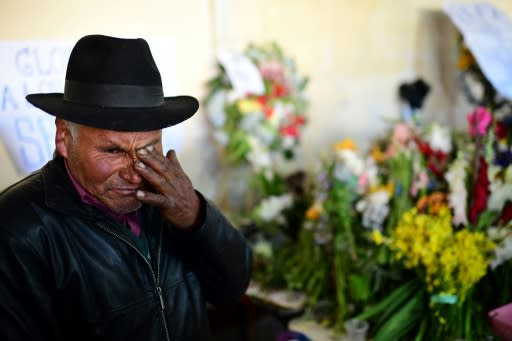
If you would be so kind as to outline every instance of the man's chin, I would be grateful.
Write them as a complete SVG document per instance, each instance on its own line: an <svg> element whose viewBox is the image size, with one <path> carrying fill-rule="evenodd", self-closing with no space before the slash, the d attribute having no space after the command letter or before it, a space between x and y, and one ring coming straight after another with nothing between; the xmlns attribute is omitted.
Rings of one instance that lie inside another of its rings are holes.
<svg viewBox="0 0 512 341"><path fill-rule="evenodd" d="M135 211L139 209L142 205L142 203L137 200L134 199L133 201L128 203L128 202L124 203L124 204L119 201L114 204L116 205L111 205L110 209L116 213L119 214L127 214Z"/></svg>

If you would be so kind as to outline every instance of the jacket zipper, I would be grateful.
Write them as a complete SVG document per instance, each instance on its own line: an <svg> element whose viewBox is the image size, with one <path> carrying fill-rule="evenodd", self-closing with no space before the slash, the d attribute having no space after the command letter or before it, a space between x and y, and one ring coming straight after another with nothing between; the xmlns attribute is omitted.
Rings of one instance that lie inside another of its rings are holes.
<svg viewBox="0 0 512 341"><path fill-rule="evenodd" d="M146 258L134 244L125 237L119 234L108 227L99 222L98 221L97 225L110 234L121 240L127 244L139 254L143 259L147 265L152 275L153 279L160 302L161 310L161 315L163 323L166 340L170 341L170 336L165 315L164 311L165 307L162 291L159 283L160 269L160 262L161 250L162 236L163 228L160 229L160 233L158 249L157 258L157 271L156 275L151 265Z"/></svg>

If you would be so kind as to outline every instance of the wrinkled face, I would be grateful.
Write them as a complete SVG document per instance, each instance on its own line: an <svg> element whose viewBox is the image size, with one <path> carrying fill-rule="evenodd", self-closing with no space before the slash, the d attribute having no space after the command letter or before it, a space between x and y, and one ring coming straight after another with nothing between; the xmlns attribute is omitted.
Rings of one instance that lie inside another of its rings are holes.
<svg viewBox="0 0 512 341"><path fill-rule="evenodd" d="M138 209L142 204L135 197L136 191L144 187L143 178L134 170L134 163L137 159L135 150L152 145L158 150L162 151L161 136L161 131L137 132L122 132L106 130L80 125L74 125L76 128L74 134L62 119L56 118L56 147L59 154L67 159L70 171L87 191L98 199L114 212L124 214Z"/></svg>

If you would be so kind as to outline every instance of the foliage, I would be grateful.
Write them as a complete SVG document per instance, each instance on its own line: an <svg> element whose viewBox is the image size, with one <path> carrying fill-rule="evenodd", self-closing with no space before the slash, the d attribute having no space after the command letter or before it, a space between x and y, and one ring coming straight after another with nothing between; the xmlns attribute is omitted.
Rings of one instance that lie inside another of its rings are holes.
<svg viewBox="0 0 512 341"><path fill-rule="evenodd" d="M264 86L264 93L241 93L234 88L223 66L218 63L218 74L208 82L208 93L205 100L206 108L209 120L213 128L213 137L224 153L224 160L229 164L234 165L247 162L257 170L272 168L275 157L282 157L286 160L294 157L295 149L300 142L302 130L307 122L306 112L308 104L304 91L307 85L308 79L297 74L294 60L284 55L280 47L275 43L259 46L251 43L242 54L254 64L258 71Z"/></svg>
<svg viewBox="0 0 512 341"><path fill-rule="evenodd" d="M512 106L495 94L486 81L481 95L471 93L474 109L467 115L468 131L456 132L438 124L423 125L417 108L413 117L403 117L392 124L387 134L375 140L368 153L362 153L351 139L343 139L320 157L316 169L299 172L290 178L279 175L259 176L263 197L252 212L250 226L246 233L253 242L255 253L255 278L264 285L302 291L308 295L307 312L340 332L346 319L353 318L370 320L373 340L448 340L458 338L477 340L493 334L485 315L492 309L511 301L512 213ZM464 50L460 57L465 72L480 72L478 68ZM472 78L482 81L485 77L480 73Z"/></svg>

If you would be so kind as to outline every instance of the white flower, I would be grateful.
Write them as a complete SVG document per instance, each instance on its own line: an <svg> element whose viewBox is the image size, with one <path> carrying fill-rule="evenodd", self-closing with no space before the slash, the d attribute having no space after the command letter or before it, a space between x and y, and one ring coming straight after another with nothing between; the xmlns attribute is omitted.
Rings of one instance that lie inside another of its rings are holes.
<svg viewBox="0 0 512 341"><path fill-rule="evenodd" d="M273 251L271 245L268 241L260 240L253 245L253 250L255 254L260 256L265 259L271 259L273 255Z"/></svg>
<svg viewBox="0 0 512 341"><path fill-rule="evenodd" d="M379 170L376 162L374 158L370 156L369 155L366 160L364 169L367 176L368 182L370 186L371 187L377 185L379 180L378 176Z"/></svg>
<svg viewBox="0 0 512 341"><path fill-rule="evenodd" d="M259 140L252 136L248 136L248 141L250 146L250 150L247 156L248 161L250 162L254 169L259 170L259 169L270 168L272 164L272 160L269 151Z"/></svg>
<svg viewBox="0 0 512 341"><path fill-rule="evenodd" d="M432 125L430 131L427 136L427 140L429 144L432 149L441 151L445 153L450 153L452 149L451 138L451 133L449 127L443 127L436 123Z"/></svg>
<svg viewBox="0 0 512 341"><path fill-rule="evenodd" d="M377 185L379 181L378 174L378 168L374 158L370 156L365 161L365 165L363 171L359 174L358 183L358 187L357 191L361 194L367 192L369 188L371 188Z"/></svg>
<svg viewBox="0 0 512 341"><path fill-rule="evenodd" d="M375 229L382 230L382 226L384 221L389 213L389 206L390 194L386 191L378 191L368 194L365 199L359 201L356 205L356 210L362 213L363 217L362 223L364 227L371 229Z"/></svg>
<svg viewBox="0 0 512 341"><path fill-rule="evenodd" d="M490 264L490 265L493 270L500 265L512 258L512 236L508 236L500 245L498 245L494 251L495 255L494 259L493 260Z"/></svg>
<svg viewBox="0 0 512 341"><path fill-rule="evenodd" d="M450 165L449 170L445 173L445 178L448 183L450 191L449 196L448 194L449 205L453 210L453 223L456 225L462 224L467 226L468 222L466 213L467 191L465 184L467 162L463 156L463 154L459 154L454 162Z"/></svg>
<svg viewBox="0 0 512 341"><path fill-rule="evenodd" d="M486 231L488 236L492 241L499 241L504 239L510 232L505 228L498 228L494 226L492 226L488 228L487 229Z"/></svg>
<svg viewBox="0 0 512 341"><path fill-rule="evenodd" d="M348 149L342 149L336 151L338 157L349 170L355 175L359 175L363 172L365 165L364 161L357 154L357 153L352 150Z"/></svg>
<svg viewBox="0 0 512 341"><path fill-rule="evenodd" d="M500 212L507 201L512 200L512 183L508 184L505 184L500 180L494 181L489 184L491 194L489 197L489 201L487 202L487 206L490 210Z"/></svg>
<svg viewBox="0 0 512 341"><path fill-rule="evenodd" d="M500 167L492 165L490 165L488 171L488 177L490 181L489 185L490 195L488 201L488 209L496 211L501 211L507 201L512 200L512 182L507 182L507 176L505 176L504 182L502 179L495 177L499 170L500 172ZM510 165L507 169L506 173L508 173L512 168Z"/></svg>
<svg viewBox="0 0 512 341"><path fill-rule="evenodd" d="M257 209L258 216L264 221L268 222L276 220L280 221L281 214L283 210L290 207L293 203L293 198L291 194L286 194L279 196L271 196L263 200L259 205Z"/></svg>

